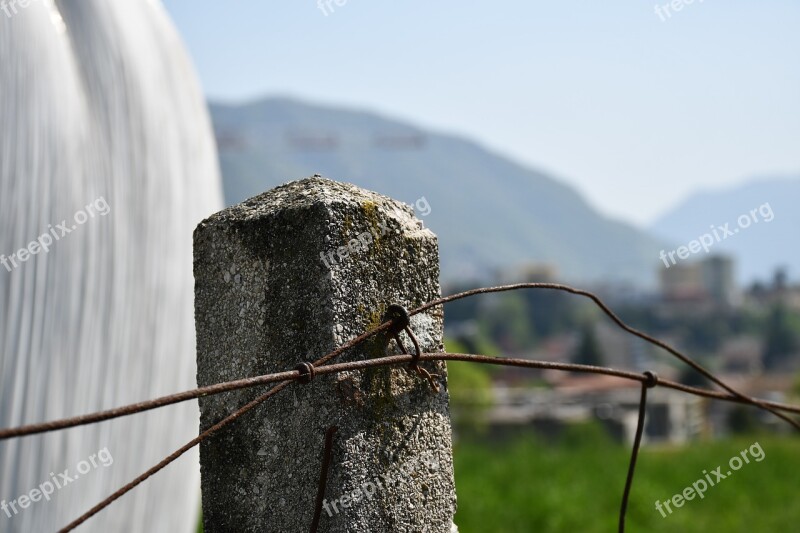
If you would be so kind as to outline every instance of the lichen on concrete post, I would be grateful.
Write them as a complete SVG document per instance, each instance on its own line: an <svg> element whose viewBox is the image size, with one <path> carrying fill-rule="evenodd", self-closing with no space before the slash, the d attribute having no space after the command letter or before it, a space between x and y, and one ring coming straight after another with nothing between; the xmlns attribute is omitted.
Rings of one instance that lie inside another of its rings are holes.
<svg viewBox="0 0 800 533"><path fill-rule="evenodd" d="M380 323L386 308L394 302L412 308L440 296L437 237L414 217L412 208L388 197L316 176L284 185L215 214L200 224L195 232L196 318L199 386L291 369L300 362L311 361ZM205 532L308 532L314 511L326 429L337 425L320 529L326 532L405 532L450 533L456 505L446 369L442 362L426 362L421 365L438 377L439 393L425 380L401 367L385 367L316 377L309 385L294 383L201 445L202 494ZM201 398L201 429L207 428L266 390L262 388ZM441 350L443 313L439 308L411 317L411 327L425 352ZM343 354L337 361L352 361L383 356L387 349L386 337L380 336ZM394 342L389 343L389 353L399 353Z"/></svg>

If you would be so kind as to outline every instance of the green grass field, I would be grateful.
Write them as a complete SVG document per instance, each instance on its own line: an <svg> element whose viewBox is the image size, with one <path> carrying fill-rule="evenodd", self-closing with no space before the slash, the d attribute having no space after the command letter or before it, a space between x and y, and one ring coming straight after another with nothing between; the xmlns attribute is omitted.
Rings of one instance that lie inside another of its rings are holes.
<svg viewBox="0 0 800 533"><path fill-rule="evenodd" d="M458 506L456 521L462 533L557 532L616 532L619 509L629 458L629 450L598 435L596 431L576 431L558 443L545 444L534 437L521 437L504 444L489 444L463 438L454 449ZM701 442L678 448L644 448L640 453L627 516L627 532L772 532L797 531L800 526L800 506L796 502L799 491L800 438L759 435L718 442ZM715 480L711 471L721 465L723 475L729 470L728 460L757 441L764 453L763 461L746 464L706 492L703 499L694 498L664 518L655 508L655 501L669 499L703 476L703 469Z"/></svg>

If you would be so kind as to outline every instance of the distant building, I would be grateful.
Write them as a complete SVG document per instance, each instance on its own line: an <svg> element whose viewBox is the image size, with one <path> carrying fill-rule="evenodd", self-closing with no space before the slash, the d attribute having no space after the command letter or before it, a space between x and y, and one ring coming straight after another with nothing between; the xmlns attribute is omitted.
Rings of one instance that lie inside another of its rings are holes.
<svg viewBox="0 0 800 533"><path fill-rule="evenodd" d="M708 295L703 286L703 281L700 269L698 263L679 263L667 269L661 269L659 277L662 299L668 302L684 302L701 301L706 299Z"/></svg>
<svg viewBox="0 0 800 533"><path fill-rule="evenodd" d="M547 263L530 262L505 271L501 275L501 281L504 283L555 283L558 279L559 272L557 266Z"/></svg>
<svg viewBox="0 0 800 533"><path fill-rule="evenodd" d="M734 307L740 305L741 298L735 283L735 261L731 257L715 255L698 262L684 263L679 263L667 268L660 268L660 286L663 303L678 305L682 304L724 307Z"/></svg>
<svg viewBox="0 0 800 533"><path fill-rule="evenodd" d="M731 307L737 306L741 304L741 296L737 288L735 281L735 262L733 258L728 256L715 255L699 262L704 289L705 288L714 302L722 306Z"/></svg>
<svg viewBox="0 0 800 533"><path fill-rule="evenodd" d="M640 394L640 384L608 376L578 376L565 381L557 389L538 389L496 386L493 390L494 405L484 416L495 434L501 435L515 427L532 427L547 434L557 435L566 425L594 420L605 426L619 441L631 444L636 431ZM648 397L647 418L643 441L681 444L695 439L703 432L705 421L702 399L677 391L657 387Z"/></svg>
<svg viewBox="0 0 800 533"><path fill-rule="evenodd" d="M748 376L755 376L761 374L763 370L762 358L763 350L763 341L758 337L754 335L739 335L725 340L719 349L716 357L721 370L727 373Z"/></svg>

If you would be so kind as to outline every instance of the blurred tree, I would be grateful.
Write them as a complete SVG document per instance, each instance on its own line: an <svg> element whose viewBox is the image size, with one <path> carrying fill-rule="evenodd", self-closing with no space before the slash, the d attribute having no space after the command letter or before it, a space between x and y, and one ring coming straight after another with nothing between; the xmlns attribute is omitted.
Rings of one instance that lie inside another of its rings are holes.
<svg viewBox="0 0 800 533"><path fill-rule="evenodd" d="M748 308L744 308L730 315L729 325L733 334L745 334L760 335L764 330L765 318L764 313Z"/></svg>
<svg viewBox="0 0 800 533"><path fill-rule="evenodd" d="M688 345L687 348L693 351L701 351L711 353L718 350L723 340L731 334L731 328L729 324L730 317L721 315L714 314L703 319L694 319L686 324L688 330L686 340Z"/></svg>
<svg viewBox="0 0 800 533"><path fill-rule="evenodd" d="M727 420L728 426L732 433L737 434L750 434L755 432L759 429L760 425L754 409L744 405L735 405L728 414Z"/></svg>
<svg viewBox="0 0 800 533"><path fill-rule="evenodd" d="M532 348L535 344L535 334L530 326L528 309L525 300L520 293L504 293L488 299L486 307L481 310L481 328L486 335L505 352L518 352Z"/></svg>
<svg viewBox="0 0 800 533"><path fill-rule="evenodd" d="M678 378L678 382L685 385L702 388L708 388L710 381L704 376L691 367L689 366L684 366L680 372Z"/></svg>
<svg viewBox="0 0 800 533"><path fill-rule="evenodd" d="M478 320L483 296L474 296L472 297L459 299L445 304L445 315L449 324ZM469 283L463 283L447 286L447 294L454 294L467 291L474 288L482 286L482 283L476 281Z"/></svg>
<svg viewBox="0 0 800 533"><path fill-rule="evenodd" d="M577 306L573 296L552 290L526 290L520 292L526 304L529 326L538 338L545 338L565 331L577 325L576 312Z"/></svg>
<svg viewBox="0 0 800 533"><path fill-rule="evenodd" d="M792 323L792 318L783 303L777 303L772 309L766 325L765 340L765 347L763 359L765 368L772 370L780 369L792 353L797 350L800 345L800 340L798 337L798 333Z"/></svg>
<svg viewBox="0 0 800 533"><path fill-rule="evenodd" d="M478 354L492 356L498 356L502 355L502 350L496 345L492 341L480 327L477 327L468 333L462 333L452 336L452 342L456 344L465 351L457 353L463 353ZM499 369L491 366L486 370L490 373Z"/></svg>
<svg viewBox="0 0 800 533"><path fill-rule="evenodd" d="M453 423L462 428L477 430L485 429L485 421L484 412L493 405L492 381L487 365L458 361L447 361L448 390L453 411ZM450 353L468 353L471 351L464 345L451 339L445 339L446 351Z"/></svg>
<svg viewBox="0 0 800 533"><path fill-rule="evenodd" d="M620 318L626 323L638 329L645 331L658 332L664 328L663 320L657 314L655 309L649 305L641 305L630 304L626 305L622 305L615 311Z"/></svg>
<svg viewBox="0 0 800 533"><path fill-rule="evenodd" d="M595 331L594 324L588 323L583 326L582 330L580 343L572 358L572 363L599 366L604 366L605 362L605 357L601 349L597 340Z"/></svg>

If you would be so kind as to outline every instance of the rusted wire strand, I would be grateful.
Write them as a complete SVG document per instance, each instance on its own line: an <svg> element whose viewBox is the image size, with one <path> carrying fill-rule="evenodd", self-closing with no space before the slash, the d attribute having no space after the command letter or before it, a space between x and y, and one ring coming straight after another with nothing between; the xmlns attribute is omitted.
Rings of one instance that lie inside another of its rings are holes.
<svg viewBox="0 0 800 533"><path fill-rule="evenodd" d="M565 363L550 362L525 359L509 358L470 354L448 353L424 353L420 359L421 361L438 360L450 360L481 363L495 365L538 369L600 374L618 377L635 381L644 381L642 374L605 367ZM743 404L752 405L752 403L737 396L722 392L689 386L673 381L659 378L659 386L706 398ZM776 409L789 412L800 414L800 405L794 405L760 399L760 401Z"/></svg>
<svg viewBox="0 0 800 533"><path fill-rule="evenodd" d="M627 508L639 451L643 434L646 412L647 392L648 388L654 387L659 383L656 374L648 371L644 373L646 380L642 382L637 424L626 481L621 504L618 529L619 533L624 533Z"/></svg>
<svg viewBox="0 0 800 533"><path fill-rule="evenodd" d="M776 411L780 410L800 413L800 408L782 403L753 398L740 393L717 378L701 366L671 346L627 325L603 303L601 299L592 293L564 285L547 283L527 283L475 289L438 299L412 310L409 314L414 315L443 304L474 295L522 289L547 289L558 290L586 297L590 299L623 330L663 349L675 356L727 391L729 396L706 389L695 388L673 383L667 386L674 389L715 399L730 400L729 395L739 398L739 403L752 404L775 414L800 430L798 423ZM103 421L133 414L201 397L292 379L290 371L277 374L272 374L243 379L217 384L105 411L47 422L0 430L0 440L64 429ZM357 337L321 358L317 364L324 364L349 349L378 333L388 330L393 326L393 320L388 320L376 328Z"/></svg>
<svg viewBox="0 0 800 533"><path fill-rule="evenodd" d="M189 450L239 418L288 386L294 380L305 379L305 373L300 370L294 370L288 373L293 376L278 384L268 391L237 410L203 432L160 462L118 490L58 532L67 533L75 529L87 520L107 507L122 496L167 466ZM322 365L347 350L365 341L372 336L391 327L391 322L387 322L359 336L311 363L316 372L316 365Z"/></svg>
<svg viewBox="0 0 800 533"><path fill-rule="evenodd" d="M50 422L0 430L0 440L30 435L93 423L141 412L162 406L178 403L186 400L224 392L239 390L272 383L298 379L301 373L296 370L292 370L233 381L176 394L141 403L92 414ZM423 353L419 361L446 360L456 360L478 362L488 364L602 374L637 380L638 374L609 368L531 360L459 354ZM660 379L659 384L664 387L694 395L713 399L753 405L751 400L730 394L686 385L669 380ZM800 406L779 402L757 399L760 403L778 410L800 414ZM331 365L323 372L315 366L317 374L325 374L340 368L340 365ZM370 366L378 366L383 359L373 359Z"/></svg>
<svg viewBox="0 0 800 533"><path fill-rule="evenodd" d="M437 306L474 295L523 289L547 289L563 291L589 298L622 329L669 352L733 395L739 397L743 403L750 403L768 411L783 419L800 430L800 424L779 412L779 404L756 399L739 392L719 379L693 360L666 343L627 325L597 296L590 292L564 285L548 283L525 283L474 289L432 301L409 312L406 316L417 314ZM266 375L218 384L97 413L16 428L0 429L0 440L73 427L98 422L132 414L204 396L280 381L291 378L276 378ZM377 333L390 329L393 325L393 320L388 320L376 328L357 337L321 358L317 364L323 364ZM400 307L393 305L390 310Z"/></svg>
<svg viewBox="0 0 800 533"><path fill-rule="evenodd" d="M143 474L80 517L61 531L70 531L166 466L186 452L287 386L293 380L310 380L312 376L300 369L218 384L98 413L16 428L0 430L0 440L102 421L196 398L281 381L276 386L211 427ZM726 390L729 394L686 386L665 380L659 380L660 385L692 394L753 405L773 413L800 430L800 423L779 411L800 412L800 407L756 399L739 392L722 381L687 356L663 342L627 325L593 293L560 284L540 283L519 284L475 289L432 301L411 311L407 316L416 314L446 303L474 295L522 289L546 289L559 290L589 298L623 330L665 350L693 368L714 383ZM372 336L398 326L395 320L387 320L378 327L355 338L312 363L315 374L325 374L409 362L413 364L423 360L459 360L490 364L536 368L546 368L603 374L644 382L647 378L634 373L592 366L502 358L493 358L469 354L421 354L393 356L365 361L358 361L323 366L329 361Z"/></svg>
<svg viewBox="0 0 800 533"><path fill-rule="evenodd" d="M289 385L290 382L284 382L277 385L268 391L201 433L196 437L151 468L118 490L62 529L58 533L67 533L75 529L118 499L177 459L182 455L243 415L258 406L270 397Z"/></svg>
<svg viewBox="0 0 800 533"><path fill-rule="evenodd" d="M326 432L325 441L325 445L322 462L314 515L310 530L311 533L316 533L320 522L326 488L332 453L333 439L335 433L339 428L336 426L331 426Z"/></svg>
<svg viewBox="0 0 800 533"><path fill-rule="evenodd" d="M413 315L440 305L460 299L480 294L493 293L524 289L548 289L566 292L588 298L594 302L614 323L625 331L667 351L720 387L732 394L775 415L800 430L800 423L777 410L772 408L766 403L740 392L715 376L709 371L686 355L668 344L630 326L625 323L596 295L590 292L565 285L552 283L520 283L486 288L478 288L435 300L413 310L408 314Z"/></svg>
<svg viewBox="0 0 800 533"><path fill-rule="evenodd" d="M96 506L61 532L65 533L70 531L154 474L165 467L184 453L258 405L290 384L292 380L299 380L303 374L296 370L287 373L293 376L273 387L270 391L249 403L207 430L149 470ZM648 379L641 374L601 367L586 365L547 362L522 359L502 358L471 354L423 353L418 360L422 361L453 360L505 366L510 366L539 369L550 369L608 375L643 383ZM409 364L415 357L411 355L405 354L380 358L319 366L315 363L316 376L393 365ZM658 385L671 388L685 392L738 403L750 403L736 396L697 389L659 378ZM775 404L776 408L800 412L800 407L780 404Z"/></svg>
<svg viewBox="0 0 800 533"><path fill-rule="evenodd" d="M90 424L143 412L193 399L225 392L283 381L294 378L295 372L291 371L287 371L278 373L232 381L195 389L121 407L95 413L48 422L7 429L0 429L0 440L42 433Z"/></svg>
<svg viewBox="0 0 800 533"><path fill-rule="evenodd" d="M199 388L121 407L89 414L41 423L27 425L14 428L0 429L0 440L26 436L90 424L139 413L197 398L279 382L295 379L298 374L295 370L282 372L241 379ZM345 351L363 342L370 337L385 330L390 326L392 322L387 322L357 337L319 359L314 365L322 364L336 357Z"/></svg>
<svg viewBox="0 0 800 533"><path fill-rule="evenodd" d="M562 363L523 359L488 356L471 354L449 353L423 353L419 360L423 361L446 360L472 362L495 365L550 370L556 370L607 375L642 382L646 379L642 374L605 367L567 363ZM670 380L659 378L658 385L667 388L706 398L743 404L752 405L752 402L727 393L689 386ZM800 406L789 404L758 399L763 403L779 410L800 414Z"/></svg>

